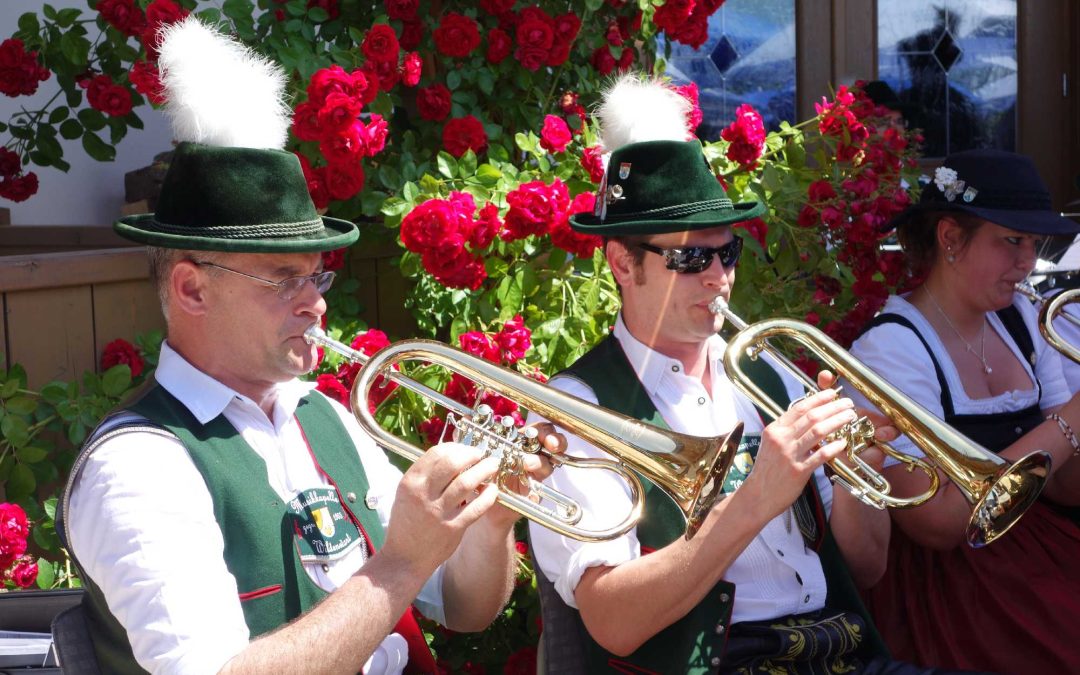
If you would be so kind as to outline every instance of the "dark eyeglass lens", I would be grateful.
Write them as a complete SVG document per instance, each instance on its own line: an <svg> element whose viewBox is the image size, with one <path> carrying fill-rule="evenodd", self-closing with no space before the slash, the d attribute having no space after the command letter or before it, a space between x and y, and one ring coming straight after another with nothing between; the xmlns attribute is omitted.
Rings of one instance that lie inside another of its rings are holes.
<svg viewBox="0 0 1080 675"><path fill-rule="evenodd" d="M691 247L669 250L668 269L682 273L699 273L709 268L713 261L714 256L719 256L721 264L726 268L731 268L736 264L740 256L742 247L742 240L737 238L718 248L700 247Z"/></svg>

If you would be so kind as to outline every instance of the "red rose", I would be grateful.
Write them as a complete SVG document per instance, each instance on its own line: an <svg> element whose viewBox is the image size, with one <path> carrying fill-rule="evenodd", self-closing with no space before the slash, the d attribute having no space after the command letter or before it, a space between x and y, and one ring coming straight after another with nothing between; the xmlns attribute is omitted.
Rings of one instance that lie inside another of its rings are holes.
<svg viewBox="0 0 1080 675"><path fill-rule="evenodd" d="M452 191L449 196L448 199L456 214L458 219L459 229L469 229L472 225L472 217L476 210L475 199L471 194L459 191Z"/></svg>
<svg viewBox="0 0 1080 675"><path fill-rule="evenodd" d="M698 127L703 119L703 115L699 103L699 91L696 83L690 82L689 84L674 87L674 90L686 99L691 103L691 109L686 115L686 119L687 127L691 135L695 134Z"/></svg>
<svg viewBox="0 0 1080 675"><path fill-rule="evenodd" d="M0 504L0 571L7 568L14 559L22 555L26 549L26 544L30 529L25 512L21 507L15 504L4 502ZM4 563L3 557L11 558Z"/></svg>
<svg viewBox="0 0 1080 675"><path fill-rule="evenodd" d="M300 141L318 141L322 139L323 133L319 121L320 106L314 101L309 101L297 105L294 110L291 129L294 136Z"/></svg>
<svg viewBox="0 0 1080 675"><path fill-rule="evenodd" d="M322 106L318 112L318 126L323 134L338 134L352 126L356 121L362 109L361 101L348 94L335 92L327 96Z"/></svg>
<svg viewBox="0 0 1080 675"><path fill-rule="evenodd" d="M389 91L396 85L400 78L399 68L396 60L391 61L369 61L365 66L363 71L369 80L377 84L377 90L385 91Z"/></svg>
<svg viewBox="0 0 1080 675"><path fill-rule="evenodd" d="M15 565L11 572L11 580L20 588L27 589L34 585L38 574L38 566L36 562L26 559Z"/></svg>
<svg viewBox="0 0 1080 675"><path fill-rule="evenodd" d="M331 399L339 403L347 408L350 408L350 392L334 374L325 373L318 375L316 389Z"/></svg>
<svg viewBox="0 0 1080 675"><path fill-rule="evenodd" d="M469 406L474 406L476 395L476 386L474 382L457 373L453 373L450 379L443 390L443 394L454 400Z"/></svg>
<svg viewBox="0 0 1080 675"><path fill-rule="evenodd" d="M433 199L420 203L403 218L400 228L401 241L407 249L415 253L422 253L437 246L447 238L458 233L458 215L453 204L445 200Z"/></svg>
<svg viewBox="0 0 1080 675"><path fill-rule="evenodd" d="M695 10L689 18L679 26L668 33L672 41L687 45L696 50L700 48L706 41L708 37L708 14Z"/></svg>
<svg viewBox="0 0 1080 675"><path fill-rule="evenodd" d="M16 153L5 147L0 146L0 179L15 177L20 173L22 168L20 156Z"/></svg>
<svg viewBox="0 0 1080 675"><path fill-rule="evenodd" d="M589 174L590 179L595 183L599 183L604 175L604 169L602 157L602 149L598 146L592 146L584 149L581 160L581 164Z"/></svg>
<svg viewBox="0 0 1080 675"><path fill-rule="evenodd" d="M436 416L422 422L418 427L418 431L425 439L429 446L435 445L442 441L446 425L446 420Z"/></svg>
<svg viewBox="0 0 1080 675"><path fill-rule="evenodd" d="M393 20L410 21L416 19L419 5L419 0L385 0L384 4L389 18Z"/></svg>
<svg viewBox="0 0 1080 675"><path fill-rule="evenodd" d="M765 140L765 132L762 118L750 104L744 104L735 109L736 118L729 127L725 128L721 133L721 137L730 143L725 156L741 165L745 168L753 169L762 153Z"/></svg>
<svg viewBox="0 0 1080 675"><path fill-rule="evenodd" d="M367 32L362 43L361 48L364 54L369 60L378 61L393 61L396 65L400 49L396 33L392 27L386 24L376 24Z"/></svg>
<svg viewBox="0 0 1080 675"><path fill-rule="evenodd" d="M669 33L675 31L689 18L693 11L694 7L694 0L667 0L662 6L658 7L654 15L653 20L655 24L659 29Z"/></svg>
<svg viewBox="0 0 1080 675"><path fill-rule="evenodd" d="M581 27L581 20L574 12L569 12L555 17L555 31L558 39L564 42L571 42L576 38Z"/></svg>
<svg viewBox="0 0 1080 675"><path fill-rule="evenodd" d="M106 22L127 36L132 37L140 35L146 29L146 19L141 10L135 5L134 0L100 0L96 8Z"/></svg>
<svg viewBox="0 0 1080 675"><path fill-rule="evenodd" d="M549 56L549 50L537 47L519 46L514 53L514 57L522 67L534 72L537 71L546 64Z"/></svg>
<svg viewBox="0 0 1080 675"><path fill-rule="evenodd" d="M323 265L323 271L337 271L344 267L346 249L342 248L330 251L326 251L321 254Z"/></svg>
<svg viewBox="0 0 1080 675"><path fill-rule="evenodd" d="M525 325L521 315L516 315L509 321L505 322L501 331L495 335L495 341L500 349L503 360L508 364L512 364L522 358L531 347L531 330Z"/></svg>
<svg viewBox="0 0 1080 675"><path fill-rule="evenodd" d="M737 223L734 227L740 227L746 229L763 248L766 246L766 238L768 230L768 225L762 218L754 218L750 220Z"/></svg>
<svg viewBox="0 0 1080 675"><path fill-rule="evenodd" d="M90 106L112 117L122 117L131 112L132 106L131 93L124 87L113 83L108 75L99 75L90 82L87 91L87 99Z"/></svg>
<svg viewBox="0 0 1080 675"><path fill-rule="evenodd" d="M143 372L144 362L137 348L128 341L121 339L116 339L105 346L101 359L101 370L107 370L118 364L127 364L130 368L132 377L137 377Z"/></svg>
<svg viewBox="0 0 1080 675"><path fill-rule="evenodd" d="M512 47L512 41L510 36L504 31L498 28L493 28L487 33L488 46L486 54L486 60L492 64L497 64L503 61L511 53Z"/></svg>
<svg viewBox="0 0 1080 675"><path fill-rule="evenodd" d="M814 181L808 188L808 198L810 203L822 203L833 199L838 196L829 180L822 180Z"/></svg>
<svg viewBox="0 0 1080 675"><path fill-rule="evenodd" d="M482 258L469 253L464 247L462 236L456 234L440 242L439 246L423 252L422 259L425 269L441 283L450 288L467 288L475 291L487 277Z"/></svg>
<svg viewBox="0 0 1080 675"><path fill-rule="evenodd" d="M595 250L602 245L603 239L598 236L585 234L574 231L569 225L569 216L578 213L592 213L595 202L595 195L591 193L581 193L575 197L572 203L565 213L558 219L551 229L551 240L554 245L580 258L591 258Z"/></svg>
<svg viewBox="0 0 1080 675"><path fill-rule="evenodd" d="M550 49L554 42L555 34L555 22L548 16L541 11L536 18L526 19L519 23L516 30L516 39L520 48L535 48L545 52Z"/></svg>
<svg viewBox="0 0 1080 675"><path fill-rule="evenodd" d="M423 23L419 20L409 20L403 22L400 38L400 45L402 49L411 50L416 49L420 44L423 38Z"/></svg>
<svg viewBox="0 0 1080 675"><path fill-rule="evenodd" d="M329 16L329 20L337 19L340 14L338 3L338 0L308 0L307 8L319 7L325 10Z"/></svg>
<svg viewBox="0 0 1080 675"><path fill-rule="evenodd" d="M337 165L330 165L325 168L325 177L326 187L330 197L336 200L343 200L351 198L362 190L365 179L365 175L359 161Z"/></svg>
<svg viewBox="0 0 1080 675"><path fill-rule="evenodd" d="M315 72L312 77L307 88L308 100L317 107L321 107L329 95L336 92L344 94L357 98L364 105L371 103L378 91L378 83L372 83L364 71L358 69L349 74L339 66L334 65Z"/></svg>
<svg viewBox="0 0 1080 675"><path fill-rule="evenodd" d="M617 66L620 71L625 71L631 68L636 57L636 52L633 48L627 47L623 49L623 50L617 63Z"/></svg>
<svg viewBox="0 0 1080 675"><path fill-rule="evenodd" d="M23 41L13 38L9 38L0 43L0 93L13 97L21 95L29 95L36 92L39 82L47 80L51 72L38 64L36 51L32 52L26 52Z"/></svg>
<svg viewBox="0 0 1080 675"><path fill-rule="evenodd" d="M522 556L527 556L529 549L528 543L523 541L515 541L515 549L518 554Z"/></svg>
<svg viewBox="0 0 1080 675"><path fill-rule="evenodd" d="M447 152L456 157L461 157L467 150L472 149L476 154L480 154L487 148L488 138L481 122L471 114L461 118L454 118L448 121L444 127L442 135L443 145Z"/></svg>
<svg viewBox="0 0 1080 675"><path fill-rule="evenodd" d="M340 166L350 164L357 164L366 152L365 144L366 137L364 124L357 119L349 127L333 135L324 137L319 146L320 151L331 166Z"/></svg>
<svg viewBox="0 0 1080 675"><path fill-rule="evenodd" d="M488 203L480 210L470 232L468 239L469 244L475 249L483 249L490 245L494 238L503 226L498 214L498 208L493 204Z"/></svg>
<svg viewBox="0 0 1080 675"><path fill-rule="evenodd" d="M523 184L507 195L507 202L510 207L505 218L505 227L500 237L508 242L532 235L541 235L547 233L560 215L566 210L570 202L566 186L557 177L550 187L542 181L535 181Z"/></svg>
<svg viewBox="0 0 1080 675"><path fill-rule="evenodd" d="M363 353L368 356L372 356L380 350L390 344L388 337L383 331L376 329L368 329L368 330L357 334L351 342L350 347Z"/></svg>
<svg viewBox="0 0 1080 675"><path fill-rule="evenodd" d="M509 656L503 670L504 675L530 675L536 672L538 649L534 646L527 646Z"/></svg>
<svg viewBox="0 0 1080 675"><path fill-rule="evenodd" d="M472 19L464 15L454 12L449 12L442 17L439 25L433 32L434 41L439 52L447 56L459 58L467 56L480 44L480 37L477 23Z"/></svg>
<svg viewBox="0 0 1080 675"><path fill-rule="evenodd" d="M819 222L819 211L810 205L806 205L801 210L797 218L796 224L802 227L813 227Z"/></svg>
<svg viewBox="0 0 1080 675"><path fill-rule="evenodd" d="M388 124L381 115L373 114L369 118L369 122L365 125L359 123L359 130L363 143L365 156L372 157L381 152L385 147L386 141L388 137Z"/></svg>
<svg viewBox="0 0 1080 675"><path fill-rule="evenodd" d="M155 64L144 60L135 61L129 73L129 79L136 91L144 96L154 105L162 105L165 101L165 93L160 78L160 74Z"/></svg>
<svg viewBox="0 0 1080 675"><path fill-rule="evenodd" d="M406 86L412 87L417 85L421 77L422 71L422 60L420 56L417 52L410 52L404 59L402 66L402 80Z"/></svg>
<svg viewBox="0 0 1080 675"><path fill-rule="evenodd" d="M147 6L145 11L147 24L147 28L143 35L143 41L148 51L148 57L150 53L156 54L156 50L159 44L160 37L159 32L162 27L181 21L188 16L189 12L172 0L155 0Z"/></svg>
<svg viewBox="0 0 1080 675"><path fill-rule="evenodd" d="M500 362L500 349L488 334L481 331L470 331L459 335L458 339L459 345L464 351L495 363Z"/></svg>
<svg viewBox="0 0 1080 675"><path fill-rule="evenodd" d="M543 148L552 153L560 153L565 151L567 146L572 141L572 136L568 126L562 118L552 115L546 115L543 124L540 143Z"/></svg>
<svg viewBox="0 0 1080 675"><path fill-rule="evenodd" d="M601 76L605 76L613 72L616 66L616 61L607 46L604 45L594 51L590 58L590 62L593 67Z"/></svg>
<svg viewBox="0 0 1080 675"><path fill-rule="evenodd" d="M39 182L36 173L32 172L28 172L22 176L14 178L6 178L0 181L0 197L16 202L22 202L37 193L39 186Z"/></svg>
<svg viewBox="0 0 1080 675"><path fill-rule="evenodd" d="M451 108L451 92L444 84L435 84L428 87L422 88L417 91L417 108L422 119L430 121L441 121L449 115Z"/></svg>
<svg viewBox="0 0 1080 675"><path fill-rule="evenodd" d="M480 0L480 8L485 12L493 16L499 17L511 11L516 1L517 0Z"/></svg>

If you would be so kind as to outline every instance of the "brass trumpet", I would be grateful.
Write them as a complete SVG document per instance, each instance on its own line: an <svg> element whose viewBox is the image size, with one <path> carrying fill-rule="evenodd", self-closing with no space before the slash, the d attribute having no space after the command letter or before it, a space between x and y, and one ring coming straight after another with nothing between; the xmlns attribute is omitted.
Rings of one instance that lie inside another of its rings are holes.
<svg viewBox="0 0 1080 675"><path fill-rule="evenodd" d="M481 448L500 459L499 501L514 511L562 535L586 542L610 540L626 533L639 522L643 508L643 488L637 473L656 484L677 504L687 521L686 539L693 537L712 505L722 497L723 482L736 453L742 431L741 423L727 435L703 438L661 429L590 403L443 343L426 340L407 340L391 344L370 357L328 337L318 326L312 326L303 335L309 343L323 346L363 365L349 395L357 422L382 446L414 462L424 450L382 429L368 410L367 397L379 374L451 411L446 424L454 429L452 440ZM537 441L535 429L516 430L510 417L498 419L486 405L470 408L392 369L395 364L412 360L438 365L470 379L483 388L510 399L619 459L615 461L548 454ZM555 466L614 471L628 483L634 506L620 524L598 531L576 527L583 514L579 505L568 497L526 476L522 460L525 452L545 455ZM515 476L532 494L551 501L556 507L548 508L506 487L506 481Z"/></svg>
<svg viewBox="0 0 1080 675"><path fill-rule="evenodd" d="M1028 282L1024 281L1016 285L1015 289L1040 307L1038 322L1040 333L1049 344L1061 353L1075 362L1080 363L1080 349L1070 343L1060 336L1053 322L1059 315L1074 325L1080 327L1080 318L1064 312L1064 307L1069 304L1080 300L1080 288L1062 291L1048 300L1042 295Z"/></svg>
<svg viewBox="0 0 1080 675"><path fill-rule="evenodd" d="M729 342L724 359L725 370L734 383L756 403L776 417L784 410L748 378L738 364L744 354L756 359L765 350L811 391L817 391L816 384L766 341L771 337L789 338L815 353L834 373L848 381L926 454L929 463L894 450L886 444L874 442L874 425L864 417L839 432L848 443L846 457L855 467L838 458L831 462L835 481L870 506L902 508L918 506L932 497L940 486L935 465L956 485L974 509L966 533L967 543L974 549L988 544L1005 533L1037 499L1049 474L1051 457L1043 451L1036 451L1012 464L957 432L856 359L816 327L797 320L771 319L748 325L730 310L723 298L718 297L709 305L712 311L723 316L738 331ZM928 474L931 484L925 493L908 498L892 497L887 480L858 457L867 446L875 444L888 454L906 464L908 472L917 467Z"/></svg>

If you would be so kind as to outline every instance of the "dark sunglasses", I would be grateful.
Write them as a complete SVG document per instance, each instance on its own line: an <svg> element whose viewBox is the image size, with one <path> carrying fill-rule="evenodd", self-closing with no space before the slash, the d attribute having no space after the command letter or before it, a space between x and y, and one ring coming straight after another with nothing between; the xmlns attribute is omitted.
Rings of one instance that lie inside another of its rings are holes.
<svg viewBox="0 0 1080 675"><path fill-rule="evenodd" d="M742 252L743 242L740 237L736 237L731 241L721 247L682 247L666 249L643 243L638 246L644 250L665 256L666 268L681 274L693 274L702 272L710 267L715 257L718 256L722 265L729 269L736 265Z"/></svg>

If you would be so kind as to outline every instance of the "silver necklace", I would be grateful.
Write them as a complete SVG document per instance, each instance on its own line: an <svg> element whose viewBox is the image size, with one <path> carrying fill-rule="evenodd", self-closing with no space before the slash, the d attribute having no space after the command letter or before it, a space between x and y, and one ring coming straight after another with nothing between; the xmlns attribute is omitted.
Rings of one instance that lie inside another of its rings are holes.
<svg viewBox="0 0 1080 675"><path fill-rule="evenodd" d="M964 337L952 322L948 315L945 313L930 290L928 286L924 285L924 289L933 304L955 334L964 344L969 352L976 356L981 361L985 375L991 375L992 369L988 364L985 357L985 342L986 324L985 317L982 324L980 336L980 349L977 353L974 348Z"/></svg>

